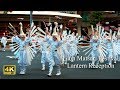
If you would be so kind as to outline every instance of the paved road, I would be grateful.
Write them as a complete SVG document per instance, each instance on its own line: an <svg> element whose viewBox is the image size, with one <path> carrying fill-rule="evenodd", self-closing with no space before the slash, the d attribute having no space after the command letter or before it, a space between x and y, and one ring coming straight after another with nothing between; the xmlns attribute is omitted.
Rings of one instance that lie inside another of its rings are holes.
<svg viewBox="0 0 120 90"><path fill-rule="evenodd" d="M26 75L19 75L19 71L17 63L17 60L16 59L12 59L5 56L13 56L13 52L12 54L11 51L8 50L4 52L0 51L0 78L3 79L120 79L120 62L117 62L114 66L114 68L107 68L101 69L99 68L95 69L97 68L92 69L94 68L88 68L89 65L88 64L91 62L87 61L82 61L80 60L72 62L68 61L69 65L74 64L88 65L87 66L87 69L86 67L78 68L70 68L70 66L68 67L67 65L63 66L62 67L62 71L61 69L62 75L60 76L55 76L56 72L56 67L53 68L55 68L53 72L53 76L51 77L47 77L48 70L48 67L46 67L47 69L45 71L41 71L41 66L40 59L41 55L40 53L36 55L36 56L32 62L32 65L27 68L27 70ZM12 76L4 75L3 74L3 65L16 65L17 67L17 74ZM79 55L79 57L84 56L84 54L82 51Z"/></svg>

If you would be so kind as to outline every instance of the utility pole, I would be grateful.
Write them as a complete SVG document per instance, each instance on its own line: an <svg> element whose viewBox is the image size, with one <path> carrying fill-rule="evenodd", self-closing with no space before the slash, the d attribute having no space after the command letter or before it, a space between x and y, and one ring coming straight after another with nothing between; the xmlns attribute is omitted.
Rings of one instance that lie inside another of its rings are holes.
<svg viewBox="0 0 120 90"><path fill-rule="evenodd" d="M31 26L31 25L33 21L32 15L33 11L30 11L30 28Z"/></svg>
<svg viewBox="0 0 120 90"><path fill-rule="evenodd" d="M78 18L77 21L77 31L80 36L81 36L81 26L82 22L80 18ZM83 11L77 11L77 14L80 15L81 15L81 12Z"/></svg>

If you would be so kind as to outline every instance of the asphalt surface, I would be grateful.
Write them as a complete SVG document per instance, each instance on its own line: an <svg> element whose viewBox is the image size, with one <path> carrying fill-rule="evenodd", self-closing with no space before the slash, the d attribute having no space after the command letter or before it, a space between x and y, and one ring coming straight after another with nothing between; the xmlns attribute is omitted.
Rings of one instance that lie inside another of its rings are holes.
<svg viewBox="0 0 120 90"><path fill-rule="evenodd" d="M89 65L90 61L88 61L76 60L79 58L76 58L74 62L68 61L69 65L68 67L67 65L61 66L61 72L62 72L61 76L55 76L56 72L56 67L54 67L54 69L52 77L49 77L47 76L48 72L48 66L46 66L46 70L45 71L41 71L41 66L40 59L41 55L39 52L33 60L32 63L32 65L27 67L27 71L25 75L19 75L19 70L17 62L17 59L6 57L9 56L13 56L13 53L9 50L7 50L4 52L0 50L0 79L120 79L120 62L118 62L115 64L112 65L115 67L109 68L102 68L104 69L98 68L89 68ZM17 72L16 75L4 75L3 72L3 66L6 65L16 65L17 69L16 67ZM74 64L86 65L86 67L78 68L70 68L70 64L71 65L73 64L76 65ZM81 51L79 55L77 56L82 57L80 56L84 57L85 56L83 52L81 52L85 49L81 49ZM102 65L106 64L104 63L102 64L100 65Z"/></svg>

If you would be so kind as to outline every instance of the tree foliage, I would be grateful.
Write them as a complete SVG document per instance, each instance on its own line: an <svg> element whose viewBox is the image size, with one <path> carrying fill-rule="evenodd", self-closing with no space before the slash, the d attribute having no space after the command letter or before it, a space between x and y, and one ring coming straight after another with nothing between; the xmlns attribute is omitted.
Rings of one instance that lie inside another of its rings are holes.
<svg viewBox="0 0 120 90"><path fill-rule="evenodd" d="M88 20L89 16L89 12L87 11L82 11L81 17L82 15L82 21L85 22L89 22L89 18Z"/></svg>
<svg viewBox="0 0 120 90"><path fill-rule="evenodd" d="M95 11L91 13L89 17L89 23L95 27L97 23L103 20L103 13L99 11Z"/></svg>

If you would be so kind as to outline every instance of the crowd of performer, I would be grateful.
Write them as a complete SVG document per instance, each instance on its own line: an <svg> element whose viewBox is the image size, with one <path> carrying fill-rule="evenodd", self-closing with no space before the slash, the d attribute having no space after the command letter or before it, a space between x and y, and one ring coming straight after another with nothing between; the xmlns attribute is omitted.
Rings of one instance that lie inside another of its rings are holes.
<svg viewBox="0 0 120 90"><path fill-rule="evenodd" d="M16 30L13 30L13 36L11 40L13 43L14 44L10 44L10 48L13 53L14 53L15 57L16 58L18 59L18 63L20 68L20 74L24 74L26 73L26 69L28 65L31 65L31 62L32 60L35 56L39 50L40 50L42 54L41 58L42 70L45 70L46 64L47 61L49 64L49 73L46 75L51 76L52 76L53 68L55 66L57 66L57 71L56 75L58 76L61 75L61 64L67 63L67 58L73 57L74 56L78 54L77 49L78 40L78 36L76 36L73 32L71 35L70 31L68 35L66 31L63 32L65 33L61 34L60 30L58 28L58 24L57 22L53 23L55 24L55 26L52 34L46 26L46 28L45 32L43 31L42 31L45 35L40 34L39 32L38 36L36 33L32 34L32 30L30 29L29 29L27 34L26 35L23 31L22 23L20 21L20 34L18 35ZM33 31L34 33L34 28ZM12 25L11 27L13 27ZM41 28L40 30L42 30ZM74 53L73 51L74 49Z"/></svg>
<svg viewBox="0 0 120 90"><path fill-rule="evenodd" d="M94 29L94 34L92 36L90 40L90 46L92 47L91 50L90 56L92 57L92 63L93 65L97 65L101 62L102 63L104 62L108 64L108 65L112 65L112 63L116 63L116 61L120 61L120 56L119 58L120 54L120 28L119 28L117 33L116 31L114 32L113 33L111 29L110 32L107 32L103 30L105 29L101 26L98 27L102 27L98 30L99 29L95 30ZM99 32L102 31L102 33Z"/></svg>
<svg viewBox="0 0 120 90"><path fill-rule="evenodd" d="M57 22L53 23L56 25L55 26L52 33L51 30L51 29L47 27L46 26L45 31L36 26L29 28L27 33L26 35L23 31L22 23L21 22L19 23L20 27L20 34L18 35L16 30L14 28L13 32L13 36L11 40L13 44L10 44L10 48L12 52L14 52L15 57L18 59L18 63L20 68L20 74L25 74L26 72L27 66L31 65L31 61L33 60L39 50L41 53L41 59L40 59L42 66L41 70L46 70L46 63L50 63L48 64L49 69L48 76L52 76L52 73L54 69L54 65L55 66L57 67L57 71L56 75L58 76L61 75L61 65L63 64L67 64L67 60L71 58L71 57L75 57L78 55L79 55L78 49L79 39L80 37L77 32L75 35L74 31L72 34L69 30L68 34L66 30L63 30L62 32L62 24L58 30L58 24ZM92 57L92 61L90 62L94 65L97 65L102 62L102 63L106 60L109 66L110 64L111 66L112 62L116 63L116 61L119 61L120 51L120 29L119 27L118 32L106 32L103 27L99 25L99 29L97 28L93 28L92 26L92 36L90 39L90 46L91 50L90 55ZM6 43L4 39L3 41L4 37L1 41L1 44L2 42L4 46L3 51L5 51ZM37 33L34 32L37 30L38 30L42 32L43 34L37 32ZM37 28L39 29L34 29Z"/></svg>

